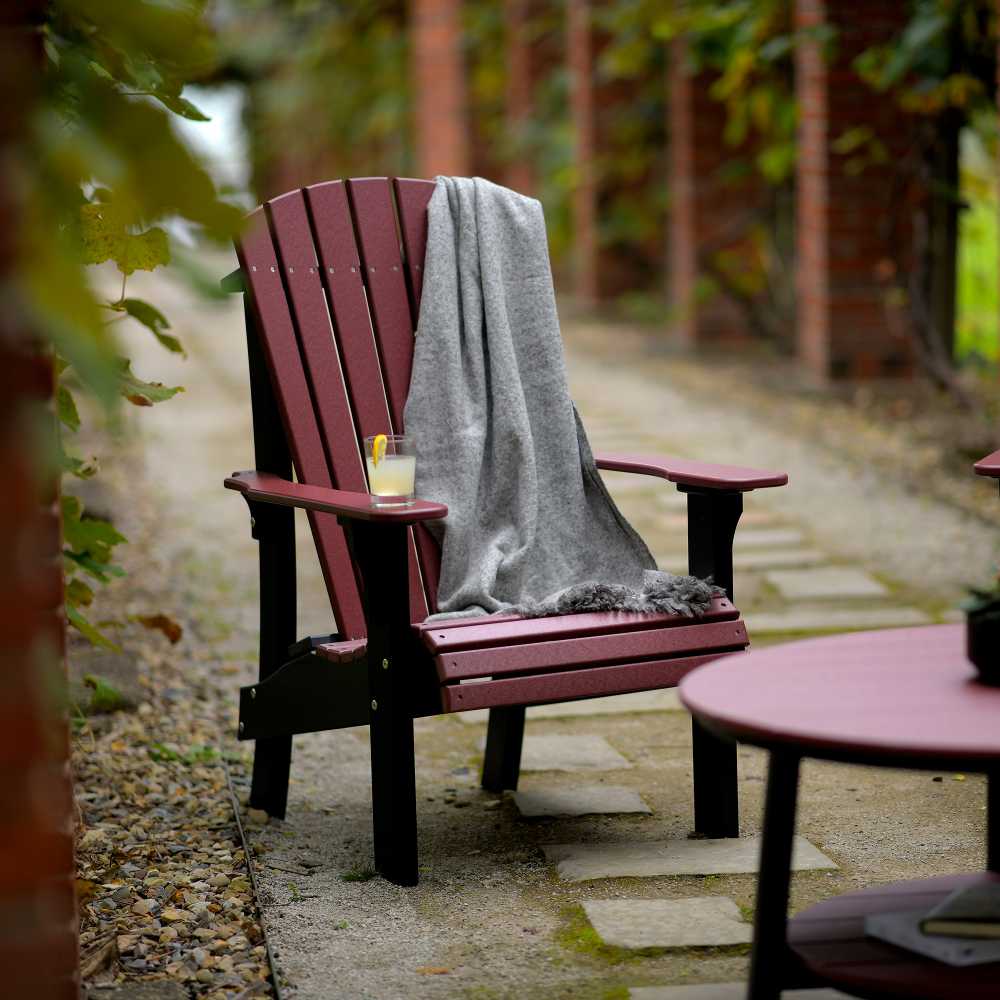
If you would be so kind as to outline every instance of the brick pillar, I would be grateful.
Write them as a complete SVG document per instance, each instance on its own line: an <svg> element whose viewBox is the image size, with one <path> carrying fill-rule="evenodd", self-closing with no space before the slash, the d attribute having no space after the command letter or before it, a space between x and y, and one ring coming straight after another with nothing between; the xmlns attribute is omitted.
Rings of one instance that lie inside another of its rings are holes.
<svg viewBox="0 0 1000 1000"><path fill-rule="evenodd" d="M76 998L77 931L73 885L73 808L64 689L62 590L58 496L55 482L39 480L38 410L51 394L51 365L25 353L8 318L0 331L0 463L9 478L0 494L0 546L10 556L0 580L0 787L0 959L7 995L54 998ZM41 419L55 421L50 404Z"/></svg>
<svg viewBox="0 0 1000 1000"><path fill-rule="evenodd" d="M747 314L720 289L705 298L700 294L702 282L710 276L709 259L724 251L733 259L745 251L745 238L755 208L763 199L763 186L754 174L738 183L725 174L734 157L746 155L745 150L731 148L723 139L727 116L725 105L709 96L713 77L710 73L691 74L686 41L682 36L671 41L668 60L668 79L669 195L670 199L668 287L673 312L672 331L677 341L686 346L741 336L747 332Z"/></svg>
<svg viewBox="0 0 1000 1000"><path fill-rule="evenodd" d="M595 167L595 117L590 3L586 0L567 0L567 59L570 78L570 105L575 137L574 158L577 180L572 199L574 255L573 287L575 296L583 303L593 303L598 298L598 288L597 183Z"/></svg>
<svg viewBox="0 0 1000 1000"><path fill-rule="evenodd" d="M504 183L520 193L531 194L535 191L535 173L531 147L526 137L534 111L534 70L531 41L528 37L532 0L504 0L505 43L506 55L505 112L505 127L509 144Z"/></svg>
<svg viewBox="0 0 1000 1000"><path fill-rule="evenodd" d="M467 123L467 94L462 49L461 0L411 0L411 55L414 90L414 123L417 176L430 178L438 174L465 176L470 172L470 156Z"/></svg>
<svg viewBox="0 0 1000 1000"><path fill-rule="evenodd" d="M73 810L65 700L64 633L58 478L51 466L55 420L52 404L53 373L49 359L39 356L36 333L18 304L16 291L8 295L0 317L0 466L4 471L4 485L0 493L0 550L4 557L0 579L0 951L0 991L4 996L51 1000L75 1000L79 992L77 926L74 895ZM19 183L7 164L25 158L19 147L35 107L35 88L41 75L40 33L25 30L24 19L37 19L45 5L37 2L0 7L0 83L7 98L0 112L0 219L0 280L15 290Z"/></svg>
<svg viewBox="0 0 1000 1000"><path fill-rule="evenodd" d="M905 205L894 205L894 175L909 143L913 124L889 95L876 93L855 75L850 63L862 51L893 36L907 19L906 7L892 0L870 0L860 18L853 0L796 0L795 23L799 31L827 23L837 29L836 61L828 66L818 41L805 39L796 51L796 88L800 115L797 170L797 350L801 362L816 379L906 374L910 369L906 316L902 306L888 306L884 276L908 245L909 235L905 226L890 233L885 226L891 214L905 215ZM869 163L860 172L844 167L849 156L836 154L830 146L844 131L869 126L889 153L885 163Z"/></svg>

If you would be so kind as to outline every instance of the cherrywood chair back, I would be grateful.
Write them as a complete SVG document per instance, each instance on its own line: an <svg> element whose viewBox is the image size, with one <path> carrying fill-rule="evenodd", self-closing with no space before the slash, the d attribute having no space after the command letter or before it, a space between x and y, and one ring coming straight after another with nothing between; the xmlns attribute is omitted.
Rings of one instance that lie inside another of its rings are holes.
<svg viewBox="0 0 1000 1000"><path fill-rule="evenodd" d="M378 433L401 433L421 294L427 208L435 184L429 181L378 177L320 183L271 199L253 213L237 250L297 480L312 485L367 492L362 439ZM332 514L308 514L334 615L345 640L366 636L357 574L342 529ZM440 559L436 543L423 527L410 533L410 619L421 622L435 606Z"/></svg>

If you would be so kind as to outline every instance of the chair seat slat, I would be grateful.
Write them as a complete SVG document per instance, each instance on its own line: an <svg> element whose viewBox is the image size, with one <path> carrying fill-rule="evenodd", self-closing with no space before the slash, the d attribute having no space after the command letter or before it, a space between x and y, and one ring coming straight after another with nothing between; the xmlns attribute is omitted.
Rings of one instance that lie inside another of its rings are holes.
<svg viewBox="0 0 1000 1000"><path fill-rule="evenodd" d="M489 676L493 677L526 672L545 672L576 666L591 667L625 661L658 658L703 652L744 649L748 642L745 626L741 620L710 623L698 623L665 628L655 628L574 638L567 638L444 653L435 658L440 679L445 682Z"/></svg>
<svg viewBox="0 0 1000 1000"><path fill-rule="evenodd" d="M424 623L417 627L424 645L435 655L466 649L474 649L603 634L618 634L646 629L692 626L692 618L678 615L616 612L594 612L538 618L481 618L463 627L437 627L435 623ZM740 616L737 610L726 598L715 598L709 611L696 621L703 622L734 621Z"/></svg>
<svg viewBox="0 0 1000 1000"><path fill-rule="evenodd" d="M699 666L719 658L719 653L695 656L621 664L462 684L451 684L442 688L442 704L444 712L455 712L512 705L530 705L675 687L684 676ZM741 655L736 652L721 655Z"/></svg>

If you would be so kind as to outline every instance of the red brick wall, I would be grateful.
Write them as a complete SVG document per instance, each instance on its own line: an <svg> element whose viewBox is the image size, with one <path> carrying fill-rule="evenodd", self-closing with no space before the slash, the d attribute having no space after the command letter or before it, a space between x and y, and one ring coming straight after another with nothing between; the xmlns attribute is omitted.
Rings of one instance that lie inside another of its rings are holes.
<svg viewBox="0 0 1000 1000"><path fill-rule="evenodd" d="M68 1000L77 996L77 926L74 895L73 816L63 654L62 572L57 476L43 468L54 456L45 433L54 431L51 364L38 357L32 330L14 295L8 295L0 315L0 464L5 482L0 494L0 710L0 995L37 1000ZM15 265L19 186L10 168L34 107L41 58L39 33L25 30L27 16L38 16L44 5L38 2L0 6L0 83L6 98L0 116L0 278L9 280Z"/></svg>
<svg viewBox="0 0 1000 1000"><path fill-rule="evenodd" d="M574 152L577 180L572 199L573 238L574 242L573 285L574 293L582 303L593 303L598 297L598 251L596 218L597 208L597 181L595 169L595 117L593 71L593 52L590 5L588 0L567 0L567 68L570 75L570 107L575 137Z"/></svg>
<svg viewBox="0 0 1000 1000"><path fill-rule="evenodd" d="M414 95L414 130L417 176L431 178L438 174L464 176L470 173L470 156L467 123L467 92L462 50L461 0L411 0L411 54Z"/></svg>
<svg viewBox="0 0 1000 1000"><path fill-rule="evenodd" d="M58 500L55 481L39 481L39 465L44 452L38 433L40 420L53 420L51 405L41 414L38 408L50 394L51 367L24 355L16 342L9 312L0 323L0 468L4 468L4 489L0 493L0 549L6 554L0 581L0 893L0 966L5 997L31 996L35 1000L76 997L77 931L73 885L73 806L64 697L62 586Z"/></svg>
<svg viewBox="0 0 1000 1000"><path fill-rule="evenodd" d="M906 19L906 7L891 0L869 0L860 18L857 5L849 0L796 0L796 24L803 29L827 22L837 30L836 59L828 66L816 41L801 43L796 54L796 84L800 110L797 177L797 329L799 357L808 371L818 379L904 374L910 370L905 314L897 307L890 312L885 298L885 274L892 258L906 248L909 237L904 223L889 230L890 222L905 223L906 205L894 205L894 175L910 141L911 123L890 97L876 94L852 71L851 61L866 48L893 35ZM830 146L848 129L869 126L884 144L889 157L884 164L869 164L859 173L847 168L848 154L838 155Z"/></svg>
<svg viewBox="0 0 1000 1000"><path fill-rule="evenodd" d="M535 190L535 171L526 137L534 109L535 62L532 43L528 35L532 6L531 0L504 0L505 45L506 53L505 120L510 158L506 166L504 182L508 187L525 194L533 194Z"/></svg>
<svg viewBox="0 0 1000 1000"><path fill-rule="evenodd" d="M708 94L713 80L708 73L690 74L685 39L677 38L671 44L668 63L668 132L670 153L668 187L670 201L668 286L673 315L672 330L676 339L685 345L743 336L746 332L746 317L739 307L720 290L705 299L698 295L700 280L708 274L700 256L725 251L739 253L740 241L747 228L754 207L765 195L754 175L737 183L726 175L726 168L745 150L735 150L725 142L726 108Z"/></svg>

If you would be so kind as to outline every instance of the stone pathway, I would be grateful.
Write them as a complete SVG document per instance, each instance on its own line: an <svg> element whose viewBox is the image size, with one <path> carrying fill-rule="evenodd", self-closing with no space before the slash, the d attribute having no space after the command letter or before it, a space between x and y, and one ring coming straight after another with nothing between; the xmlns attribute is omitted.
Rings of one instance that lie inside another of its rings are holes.
<svg viewBox="0 0 1000 1000"><path fill-rule="evenodd" d="M547 860L555 865L559 878L569 883L601 879L682 875L708 876L726 874L751 874L757 872L760 844L757 838L742 836L738 839L657 841L559 844L545 845L543 849ZM795 837L791 870L796 871L836 869L837 865L802 837Z"/></svg>
<svg viewBox="0 0 1000 1000"><path fill-rule="evenodd" d="M605 944L630 949L725 946L750 943L752 939L752 926L744 920L737 905L730 899L718 896L671 900L629 899L591 900L583 904L587 917Z"/></svg>
<svg viewBox="0 0 1000 1000"><path fill-rule="evenodd" d="M765 761L762 753L740 749L742 839L738 841L691 841L690 721L672 692L654 692L529 709L522 787L515 795L491 796L477 786L486 712L416 720L421 884L404 890L372 877L368 743L366 728L296 737L288 819L251 828L258 858L264 915L290 998L446 998L734 1000L744 994ZM620 331L598 343L569 325L568 360L573 390L595 449L666 452L693 458L790 469L790 487L748 494L736 545L736 598L756 642L823 631L942 620L965 582L987 577L994 550L992 529L942 503L914 495L773 423L719 392L709 400L674 374L668 359L649 359ZM250 466L250 432L239 304L235 300L206 320L203 306L167 309L197 363L188 365L137 346L136 371L188 386L184 397L144 415L152 486L164 504L164 533L227 582L207 593L186 580L190 598L211 604L241 639L248 663L255 643L255 553L242 504L219 487L223 474ZM872 882L973 869L982 865L983 783L976 777L871 770L806 762L803 775L792 910ZM685 568L685 498L669 484L643 477L608 475L612 493L666 568ZM322 634L332 627L307 530L300 545L300 634ZM834 991L801 993L803 1000L831 1000Z"/></svg>

